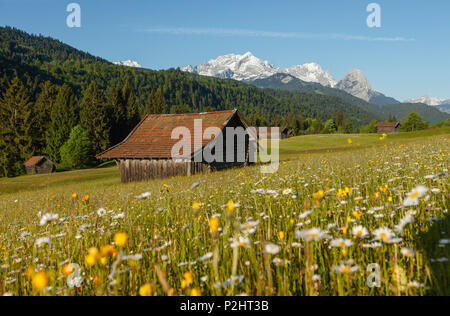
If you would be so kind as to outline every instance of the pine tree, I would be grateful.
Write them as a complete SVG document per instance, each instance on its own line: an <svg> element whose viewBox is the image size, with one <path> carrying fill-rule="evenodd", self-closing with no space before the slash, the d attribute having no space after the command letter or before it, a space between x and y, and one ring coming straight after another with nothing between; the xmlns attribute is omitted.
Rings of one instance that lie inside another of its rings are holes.
<svg viewBox="0 0 450 316"><path fill-rule="evenodd" d="M133 87L129 81L127 81L123 89L123 93L122 97L125 105L126 113L126 119L127 121L126 130L123 131L124 138L129 134L134 127L139 123L140 119L139 115L139 111L135 95L133 91Z"/></svg>
<svg viewBox="0 0 450 316"><path fill-rule="evenodd" d="M80 122L82 127L87 130L92 147L92 152L96 154L100 153L107 149L109 145L109 141L110 123L108 118L107 107L105 104L102 92L99 89L95 82L92 82L85 92L80 106Z"/></svg>
<svg viewBox="0 0 450 316"><path fill-rule="evenodd" d="M0 100L0 175L10 177L19 175L23 173L23 163L34 154L32 129L34 122L32 111L32 104L30 101L29 93L21 81L16 77L12 81L9 87L5 92Z"/></svg>
<svg viewBox="0 0 450 316"><path fill-rule="evenodd" d="M60 149L69 137L72 129L78 122L78 117L77 100L72 90L68 85L64 84L59 90L50 115L50 122L46 134L46 152L50 159L56 162L60 162L61 159L60 154Z"/></svg>
<svg viewBox="0 0 450 316"><path fill-rule="evenodd" d="M342 110L339 110L336 114L335 119L334 121L337 127L342 127L344 124L344 115Z"/></svg>
<svg viewBox="0 0 450 316"><path fill-rule="evenodd" d="M111 121L110 140L110 144L117 144L122 141L123 141L126 136L128 129L128 121L125 101L123 100L122 90L118 87L114 87L109 89L107 97L107 103L108 111L110 112L109 116Z"/></svg>
<svg viewBox="0 0 450 316"><path fill-rule="evenodd" d="M155 95L154 91L151 91L148 97L148 100L145 109L145 114L155 114Z"/></svg>
<svg viewBox="0 0 450 316"><path fill-rule="evenodd" d="M168 112L168 107L164 98L161 88L158 88L156 92L152 91L149 96L147 105L146 109L146 113L149 114L167 114Z"/></svg>
<svg viewBox="0 0 450 316"><path fill-rule="evenodd" d="M46 134L51 122L50 118L52 110L54 107L58 93L57 87L50 82L48 80L44 85L40 94L37 99L36 103L34 107L33 113L35 120L34 134L36 135L34 140L36 152L41 153L45 152L46 144Z"/></svg>

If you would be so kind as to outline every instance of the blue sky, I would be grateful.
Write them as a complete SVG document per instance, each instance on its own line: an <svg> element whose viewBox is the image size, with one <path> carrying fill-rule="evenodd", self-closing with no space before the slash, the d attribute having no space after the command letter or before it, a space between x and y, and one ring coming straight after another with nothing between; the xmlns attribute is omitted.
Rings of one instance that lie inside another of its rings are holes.
<svg viewBox="0 0 450 316"><path fill-rule="evenodd" d="M328 0L289 1L279 0L234 0L220 1L212 0L166 1L136 0L119 1L107 0L0 0L0 25L13 26L32 33L39 33L54 37L75 47L112 61L131 59L137 61L147 68L162 69L200 63L224 54L252 52L256 56L280 67L287 67L308 62L318 62L338 80L353 68L360 68L367 76L376 90L401 100L426 94L443 98L450 98L450 1L444 0L421 1L417 0ZM66 6L73 1L79 3L82 11L82 28L68 28L66 24ZM381 28L369 28L366 23L367 16L366 7L371 2L378 2L382 7Z"/></svg>

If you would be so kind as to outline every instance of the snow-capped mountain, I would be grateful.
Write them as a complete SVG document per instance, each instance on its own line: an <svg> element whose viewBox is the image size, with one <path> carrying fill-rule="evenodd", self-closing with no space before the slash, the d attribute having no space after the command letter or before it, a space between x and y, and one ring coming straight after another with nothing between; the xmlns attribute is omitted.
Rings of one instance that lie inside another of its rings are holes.
<svg viewBox="0 0 450 316"><path fill-rule="evenodd" d="M436 108L443 112L448 113L450 114L450 99L443 99L435 97L431 97L427 95L424 96L416 99L409 99L404 102L407 103L420 103L435 107Z"/></svg>
<svg viewBox="0 0 450 316"><path fill-rule="evenodd" d="M127 61L114 62L115 65L125 66L137 68L142 68L142 64L141 66L138 62L130 60L125 60Z"/></svg>
<svg viewBox="0 0 450 316"><path fill-rule="evenodd" d="M447 100L435 97L430 97L429 95L425 95L425 96L415 99L409 99L404 102L407 103L421 103L432 106L437 106L445 104L450 104L450 99L447 99Z"/></svg>
<svg viewBox="0 0 450 316"><path fill-rule="evenodd" d="M336 86L337 82L331 75L328 71L324 71L320 65L316 63L307 63L307 64L295 66L283 70L281 71L285 73L302 80L308 82L319 83L324 86L332 87Z"/></svg>
<svg viewBox="0 0 450 316"><path fill-rule="evenodd" d="M280 71L269 63L258 58L249 52L243 55L230 54L225 55L201 64L194 67L190 65L182 68L181 70L201 75L222 78L232 79L242 81L249 81L266 78Z"/></svg>
<svg viewBox="0 0 450 316"><path fill-rule="evenodd" d="M276 67L268 62L255 57L252 53L248 52L242 55L232 54L219 57L197 66L188 65L180 70L202 75L221 78L225 78L243 81L252 81L267 78L275 74L280 73L290 74L292 76L307 82L313 82L323 84L321 85L332 87L336 85L336 82L329 72L322 69L320 65L313 63L295 66L290 68L282 69Z"/></svg>

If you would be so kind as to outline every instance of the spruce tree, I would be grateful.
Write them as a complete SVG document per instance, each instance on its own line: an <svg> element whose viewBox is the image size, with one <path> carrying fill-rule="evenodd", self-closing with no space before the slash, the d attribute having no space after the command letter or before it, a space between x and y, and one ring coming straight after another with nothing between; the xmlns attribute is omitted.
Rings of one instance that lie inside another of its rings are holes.
<svg viewBox="0 0 450 316"><path fill-rule="evenodd" d="M60 149L69 137L72 129L78 122L78 117L77 100L71 88L65 83L59 90L50 115L50 122L46 134L46 152L50 159L56 162L60 162Z"/></svg>
<svg viewBox="0 0 450 316"><path fill-rule="evenodd" d="M0 100L0 175L8 177L16 176L23 173L23 163L34 154L33 143L33 128L34 121L32 113L32 104L30 101L29 93L21 81L16 76L12 81L9 87L5 92Z"/></svg>
<svg viewBox="0 0 450 316"><path fill-rule="evenodd" d="M126 105L122 94L122 90L118 87L114 87L109 89L107 97L107 103L108 109L110 113L109 116L111 121L110 140L110 144L117 144L122 141L123 141L126 136L128 129L128 121L126 109Z"/></svg>
<svg viewBox="0 0 450 316"><path fill-rule="evenodd" d="M54 107L58 93L58 88L49 81L46 81L44 85L41 92L38 97L36 103L34 107L33 113L35 120L35 124L34 128L36 137L34 141L35 143L36 152L41 153L45 152L46 144L46 134L51 122L51 112Z"/></svg>
<svg viewBox="0 0 450 316"><path fill-rule="evenodd" d="M154 105L155 109L154 113L157 114L167 114L168 112L168 107L164 98L161 88L158 88L154 96Z"/></svg>
<svg viewBox="0 0 450 316"><path fill-rule="evenodd" d="M103 95L94 81L92 82L85 92L80 106L80 122L82 127L87 130L90 141L92 145L92 152L96 154L100 153L107 149L109 145L110 122L108 118L107 107L105 104Z"/></svg>
<svg viewBox="0 0 450 316"><path fill-rule="evenodd" d="M129 81L127 81L123 89L122 96L125 104L127 124L126 129L122 134L126 137L131 131L140 121L139 112L135 95L133 91L133 87Z"/></svg>

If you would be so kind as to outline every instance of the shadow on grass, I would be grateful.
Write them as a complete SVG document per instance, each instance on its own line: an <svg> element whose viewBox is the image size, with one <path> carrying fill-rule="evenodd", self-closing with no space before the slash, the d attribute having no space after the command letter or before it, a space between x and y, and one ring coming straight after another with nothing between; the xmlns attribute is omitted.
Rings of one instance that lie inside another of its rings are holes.
<svg viewBox="0 0 450 316"><path fill-rule="evenodd" d="M423 271L420 273L426 273L429 280L429 288L426 294L432 296L450 296L450 269L449 264L446 260L449 254L448 249L449 246L444 244L440 244L440 240L449 238L450 234L449 218L448 214L442 219L432 219L433 222L427 232L419 235L416 244L416 249L424 255L425 266L430 268L428 271Z"/></svg>

